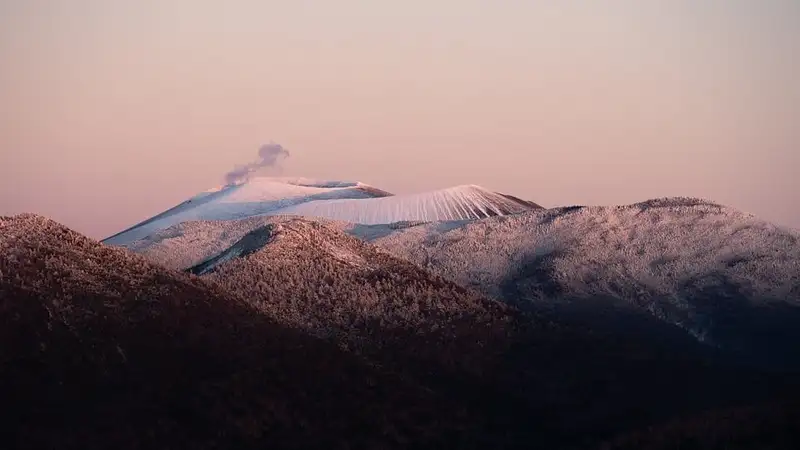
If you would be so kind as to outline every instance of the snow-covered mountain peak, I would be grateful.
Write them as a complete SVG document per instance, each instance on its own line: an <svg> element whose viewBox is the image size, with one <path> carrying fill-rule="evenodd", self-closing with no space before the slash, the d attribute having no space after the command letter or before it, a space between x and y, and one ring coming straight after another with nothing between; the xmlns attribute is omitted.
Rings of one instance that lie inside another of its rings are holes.
<svg viewBox="0 0 800 450"><path fill-rule="evenodd" d="M305 178L289 178L255 177L243 182L216 187L196 195L180 204L134 226L105 240L107 244L124 245L144 237L157 230L164 229L176 224L193 220L229 220L273 213L287 207L308 201L350 198L358 199L387 196L392 194L358 182L313 180Z"/></svg>
<svg viewBox="0 0 800 450"><path fill-rule="evenodd" d="M508 215L539 208L535 204L489 191L477 185L463 185L421 193L361 199L339 199L324 201L316 201L299 204L280 210L280 214L296 215L346 221L361 224L387 224L405 221L421 221L425 222L480 219L487 217Z"/></svg>
<svg viewBox="0 0 800 450"><path fill-rule="evenodd" d="M152 233L186 221L207 220L232 220L264 215L295 215L346 221L361 224L386 224L398 222L468 220L513 214L539 208L536 204L510 196L492 192L480 186L469 184L414 194L396 195L357 181L320 180L298 177L254 177L243 182L216 187L203 192L170 209L105 240L108 245L127 245Z"/></svg>

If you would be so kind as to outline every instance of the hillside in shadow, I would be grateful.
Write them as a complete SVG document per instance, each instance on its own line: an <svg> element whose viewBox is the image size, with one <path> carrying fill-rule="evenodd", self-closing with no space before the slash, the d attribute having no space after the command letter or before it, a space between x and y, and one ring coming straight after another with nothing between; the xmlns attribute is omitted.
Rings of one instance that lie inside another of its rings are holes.
<svg viewBox="0 0 800 450"><path fill-rule="evenodd" d="M260 315L237 297L193 277L162 269L127 251L103 246L44 218L28 215L0 219L0 397L3 401L0 425L2 448L148 449L155 448L342 448L409 448L485 442L486 425L463 407L410 382L365 363L352 354Z"/></svg>

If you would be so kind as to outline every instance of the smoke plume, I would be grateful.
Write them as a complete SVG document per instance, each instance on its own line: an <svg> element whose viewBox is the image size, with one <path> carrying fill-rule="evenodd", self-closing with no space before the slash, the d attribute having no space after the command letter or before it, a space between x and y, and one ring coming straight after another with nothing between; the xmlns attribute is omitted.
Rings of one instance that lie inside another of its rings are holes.
<svg viewBox="0 0 800 450"><path fill-rule="evenodd" d="M248 180L252 173L262 168L271 167L277 167L280 158L285 158L289 156L289 151L279 144L273 142L261 146L258 152L259 156L259 160L235 168L224 176L226 184L233 184L243 182Z"/></svg>

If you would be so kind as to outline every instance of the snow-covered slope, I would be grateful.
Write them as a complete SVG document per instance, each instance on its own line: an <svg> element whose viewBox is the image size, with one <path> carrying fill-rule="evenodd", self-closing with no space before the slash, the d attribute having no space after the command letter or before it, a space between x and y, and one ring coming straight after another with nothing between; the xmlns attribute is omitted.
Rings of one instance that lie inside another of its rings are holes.
<svg viewBox="0 0 800 450"><path fill-rule="evenodd" d="M768 223L750 215L702 200L680 198L655 200L619 207L564 207L475 220L364 225L326 219L314 219L358 237L444 277L502 299L524 309L549 310L561 315L578 313L591 320L616 321L619 308L648 315L678 327L702 342L774 361L800 360L800 327L800 234ZM292 220L290 216L260 216L242 220L185 222L130 244L128 248L171 268L185 269L223 252L251 231L266 225Z"/></svg>
<svg viewBox="0 0 800 450"><path fill-rule="evenodd" d="M262 227L283 223L292 220L293 216L256 216L245 219L224 221L191 221L183 222L162 230L158 230L143 238L125 245L128 249L141 254L148 259L166 267L179 270L187 269L223 252L252 231ZM354 224L318 219L314 221L323 222L339 230L350 230Z"/></svg>
<svg viewBox="0 0 800 450"><path fill-rule="evenodd" d="M147 258L171 257L185 249L227 242L190 270L248 300L255 310L277 321L336 343L383 367L420 379L436 378L436 386L465 386L452 392L460 399L479 392L479 409L496 419L501 413L523 418L525 430L539 418L562 417L568 434L576 434L576 424L597 431L598 422L625 429L629 426L621 421L634 410L636 420L657 410L653 405L674 405L673 400L696 402L698 398L716 398L726 382L738 395L744 387L761 386L765 383L731 380L728 365L712 372L704 361L707 353L714 353L675 328L644 314L626 314L637 327L577 327L555 316L534 316L532 326L514 311L426 272L375 247L339 232L331 223L295 217L256 217L239 221L187 222L161 233L159 240L148 238ZM352 227L356 231L404 228L411 224ZM453 372L470 374L469 378L442 378ZM540 437L519 442L542 442ZM483 446L497 447L497 439Z"/></svg>
<svg viewBox="0 0 800 450"><path fill-rule="evenodd" d="M549 277L560 285L561 291L579 294L617 293L623 286L607 282L613 279L635 282L651 294L667 295L675 293L676 286L684 285L704 274L719 273L760 299L800 299L800 233L762 221L753 216L703 200L678 198L653 200L627 206L609 207L570 207L536 211L505 218L496 218L450 226L434 223L387 230L372 242L397 254L495 295L501 295L507 281L527 265L547 263ZM551 297L542 286L531 293L543 298Z"/></svg>
<svg viewBox="0 0 800 450"><path fill-rule="evenodd" d="M800 358L798 324L800 320L800 233L765 222L747 214L702 200L680 198L653 200L622 207L567 207L471 222L450 227L434 223L377 232L372 242L441 275L523 307L561 308L567 305L594 313L613 306L634 307L682 328L704 342L754 354Z"/></svg>
<svg viewBox="0 0 800 450"><path fill-rule="evenodd" d="M464 185L425 193L366 199L343 199L309 202L285 208L276 213L283 214L325 218L363 224L387 224L403 221L437 221L478 219L488 217L509 215L537 208L537 205L492 192L475 185Z"/></svg>
<svg viewBox="0 0 800 450"><path fill-rule="evenodd" d="M363 224L380 224L404 221L464 220L517 213L541 207L514 197L488 191L477 186L462 186L424 193L394 196L382 190L357 182L333 181L320 181L302 178L255 178L241 184L223 186L200 194L156 216L108 238L104 242L111 245L127 245L152 233L186 221L199 220L233 220L262 215L295 215L343 220Z"/></svg>
<svg viewBox="0 0 800 450"><path fill-rule="evenodd" d="M219 187L200 194L164 212L106 239L104 243L112 245L125 245L142 238L155 231L190 220L231 220L271 213L286 207L309 201L346 198L353 199L360 199L386 196L391 194L357 182L321 181L299 178L271 178L263 177L252 179L244 183Z"/></svg>

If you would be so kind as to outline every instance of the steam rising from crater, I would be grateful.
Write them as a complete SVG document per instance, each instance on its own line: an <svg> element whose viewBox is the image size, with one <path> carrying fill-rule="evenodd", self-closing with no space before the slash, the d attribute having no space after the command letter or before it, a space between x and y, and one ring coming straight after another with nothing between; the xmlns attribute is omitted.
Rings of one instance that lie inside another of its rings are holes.
<svg viewBox="0 0 800 450"><path fill-rule="evenodd" d="M226 184L236 184L247 181L254 172L260 169L269 167L274 168L279 168L279 159L288 157L290 155L289 151L279 144L272 142L259 147L259 159L246 165L238 166L226 174L225 179Z"/></svg>

